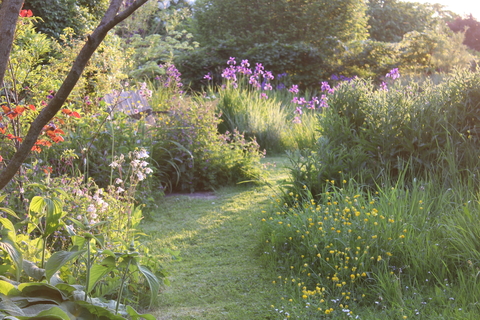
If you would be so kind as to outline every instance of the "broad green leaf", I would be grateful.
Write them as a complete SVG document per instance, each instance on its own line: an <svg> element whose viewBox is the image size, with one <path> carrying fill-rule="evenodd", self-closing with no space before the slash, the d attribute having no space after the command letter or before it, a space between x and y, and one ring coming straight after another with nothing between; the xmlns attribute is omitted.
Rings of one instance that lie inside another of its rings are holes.
<svg viewBox="0 0 480 320"><path fill-rule="evenodd" d="M114 270L116 266L115 263L115 258L110 256L108 256L99 264L94 264L90 270L90 276L88 286L88 292L86 293L90 293L93 289L96 283L107 274L113 270Z"/></svg>
<svg viewBox="0 0 480 320"><path fill-rule="evenodd" d="M5 233L12 241L16 241L16 233L15 228L13 224L9 219L5 218L0 218L0 222L3 226L5 231L1 233Z"/></svg>
<svg viewBox="0 0 480 320"><path fill-rule="evenodd" d="M154 273L150 271L147 267L142 265L138 265L138 269L143 275L147 281L149 285L150 291L150 302L149 307L151 307L156 300L158 295L159 290L161 285L159 280Z"/></svg>
<svg viewBox="0 0 480 320"><path fill-rule="evenodd" d="M110 250L107 249L100 252L104 255L110 256L115 258L116 257L115 253L114 253Z"/></svg>
<svg viewBox="0 0 480 320"><path fill-rule="evenodd" d="M60 200L56 199L52 199L44 198L46 205L47 203L46 209L47 207L46 214L46 226L44 236L48 236L54 233L58 228L61 224L60 221L62 213L62 204Z"/></svg>
<svg viewBox="0 0 480 320"><path fill-rule="evenodd" d="M156 320L156 319L153 315L149 314L139 314L135 309L130 306L127 306L126 308L126 312L131 316L132 320L146 319L147 320Z"/></svg>
<svg viewBox="0 0 480 320"><path fill-rule="evenodd" d="M31 201L30 203L29 210L36 213L42 213L43 210L45 206L46 205L43 197L38 196L34 196Z"/></svg>
<svg viewBox="0 0 480 320"><path fill-rule="evenodd" d="M0 303L0 310L7 312L9 315L14 316L24 316L25 314L19 306L12 301L7 297L2 297L2 301Z"/></svg>
<svg viewBox="0 0 480 320"><path fill-rule="evenodd" d="M86 239L84 237L80 236L72 236L71 238L73 246L77 246L79 249L83 248L86 242Z"/></svg>
<svg viewBox="0 0 480 320"><path fill-rule="evenodd" d="M6 213L11 215L20 220L20 219L13 210L8 208L2 207L0 207L0 211L2 211ZM5 199L6 195L0 195L0 203Z"/></svg>
<svg viewBox="0 0 480 320"><path fill-rule="evenodd" d="M18 285L18 289L21 291L23 296L38 299L43 299L59 303L63 301L67 300L67 296L61 291L55 287L45 283L30 282L28 283L22 283Z"/></svg>
<svg viewBox="0 0 480 320"><path fill-rule="evenodd" d="M65 320L70 320L70 317L63 310L58 307L53 307L51 308L43 311L39 313L38 314L37 316L29 318L31 320L33 319L38 320L45 320L49 319L54 320L54 319Z"/></svg>
<svg viewBox="0 0 480 320"><path fill-rule="evenodd" d="M6 296L19 294L19 290L12 284L6 281L0 280L0 294Z"/></svg>
<svg viewBox="0 0 480 320"><path fill-rule="evenodd" d="M23 269L27 275L28 276L38 281L42 280L43 277L45 277L45 269L41 268L40 268L34 263L27 260L23 260Z"/></svg>
<svg viewBox="0 0 480 320"><path fill-rule="evenodd" d="M21 272L23 268L23 259L22 254L20 249L15 242L14 242L7 238L8 239L3 239L0 243L0 249L6 252L12 260L15 267L17 281L20 278Z"/></svg>
<svg viewBox="0 0 480 320"><path fill-rule="evenodd" d="M124 320L126 319L122 317L114 314L107 309L99 306L94 305L84 301L77 301L76 303L84 308L90 312L92 316L89 318L83 318L86 320L94 319L117 320Z"/></svg>
<svg viewBox="0 0 480 320"><path fill-rule="evenodd" d="M50 282L51 277L63 266L70 261L76 258L85 252L85 250L78 251L59 251L54 253L48 260L45 265L46 277L47 281Z"/></svg>

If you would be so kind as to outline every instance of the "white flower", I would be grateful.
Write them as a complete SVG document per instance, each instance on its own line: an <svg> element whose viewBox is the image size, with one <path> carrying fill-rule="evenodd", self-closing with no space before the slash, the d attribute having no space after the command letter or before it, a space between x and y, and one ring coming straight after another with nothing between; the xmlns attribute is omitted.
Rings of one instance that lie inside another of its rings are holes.
<svg viewBox="0 0 480 320"><path fill-rule="evenodd" d="M123 180L119 178L116 178L115 180L115 184L119 184L123 183Z"/></svg>
<svg viewBox="0 0 480 320"><path fill-rule="evenodd" d="M92 204L90 204L87 209L86 211L89 213L95 213L96 211L96 209L94 205Z"/></svg>
<svg viewBox="0 0 480 320"><path fill-rule="evenodd" d="M149 174L153 172L154 171L150 168L146 168L145 171L146 174Z"/></svg>
<svg viewBox="0 0 480 320"><path fill-rule="evenodd" d="M145 175L141 172L137 172L137 176L140 182L141 181L145 179Z"/></svg>
<svg viewBox="0 0 480 320"><path fill-rule="evenodd" d="M138 153L137 158L140 159L141 159L149 157L148 152L144 149L140 149L140 151L138 151Z"/></svg>
<svg viewBox="0 0 480 320"><path fill-rule="evenodd" d="M140 161L138 160L134 160L131 162L131 166L134 167L138 167L140 165Z"/></svg>
<svg viewBox="0 0 480 320"><path fill-rule="evenodd" d="M123 188L119 187L118 187L116 192L119 193L121 193L125 191Z"/></svg>
<svg viewBox="0 0 480 320"><path fill-rule="evenodd" d="M104 212L108 209L109 205L107 202L103 202L102 205L101 212Z"/></svg>
<svg viewBox="0 0 480 320"><path fill-rule="evenodd" d="M141 161L140 164L140 166L144 167L148 166L148 162L144 161Z"/></svg>

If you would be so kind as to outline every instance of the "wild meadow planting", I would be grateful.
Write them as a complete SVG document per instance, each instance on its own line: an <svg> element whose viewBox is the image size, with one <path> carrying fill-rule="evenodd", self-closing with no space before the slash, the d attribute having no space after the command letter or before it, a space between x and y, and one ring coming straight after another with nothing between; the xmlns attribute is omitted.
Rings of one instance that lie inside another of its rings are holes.
<svg viewBox="0 0 480 320"><path fill-rule="evenodd" d="M476 122L479 105L480 75L467 71L457 71L436 85L428 81L421 83L402 83L398 68L386 74L386 81L376 85L366 79L354 79L335 84L323 83L322 87L328 98L328 105L319 116L320 139L310 148L289 153L291 180L272 200L272 210L262 220L265 233L264 255L267 262L279 275L273 282L284 294L282 300L271 306L273 311L279 318L317 319L326 318L391 319L475 319L478 314L478 248L475 239L480 230L475 222L478 218L478 126Z"/></svg>

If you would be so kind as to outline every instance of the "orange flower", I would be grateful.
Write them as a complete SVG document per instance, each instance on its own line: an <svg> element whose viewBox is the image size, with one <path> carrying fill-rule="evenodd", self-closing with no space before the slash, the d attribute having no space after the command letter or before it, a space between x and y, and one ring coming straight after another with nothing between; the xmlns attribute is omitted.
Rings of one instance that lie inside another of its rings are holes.
<svg viewBox="0 0 480 320"><path fill-rule="evenodd" d="M30 10L20 10L19 15L19 16L24 17L31 17L33 16L33 12Z"/></svg>
<svg viewBox="0 0 480 320"><path fill-rule="evenodd" d="M40 153L42 150L39 146L35 145L30 149L35 152Z"/></svg>
<svg viewBox="0 0 480 320"><path fill-rule="evenodd" d="M25 110L25 107L21 106L16 106L16 109L15 107L14 112L18 114L22 114Z"/></svg>

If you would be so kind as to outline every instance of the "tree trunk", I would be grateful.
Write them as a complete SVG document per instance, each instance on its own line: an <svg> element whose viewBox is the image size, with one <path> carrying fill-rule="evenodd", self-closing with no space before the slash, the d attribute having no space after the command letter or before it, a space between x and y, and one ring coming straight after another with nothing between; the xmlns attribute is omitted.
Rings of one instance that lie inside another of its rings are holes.
<svg viewBox="0 0 480 320"><path fill-rule="evenodd" d="M19 15L19 13L23 5L23 0L5 0L0 3L0 87L2 86L4 77L6 71L10 53L15 32L16 25Z"/></svg>

